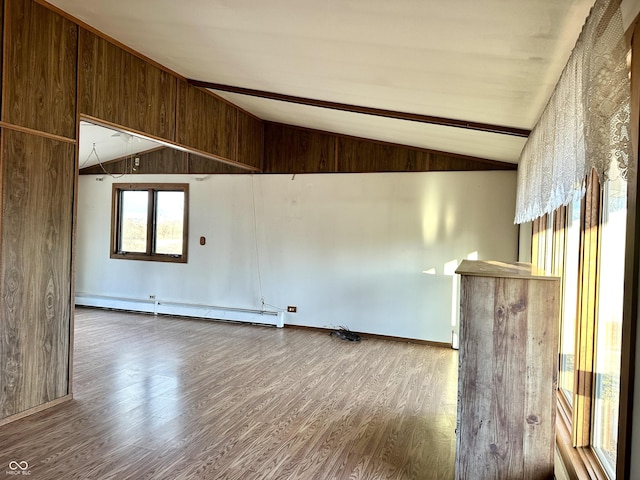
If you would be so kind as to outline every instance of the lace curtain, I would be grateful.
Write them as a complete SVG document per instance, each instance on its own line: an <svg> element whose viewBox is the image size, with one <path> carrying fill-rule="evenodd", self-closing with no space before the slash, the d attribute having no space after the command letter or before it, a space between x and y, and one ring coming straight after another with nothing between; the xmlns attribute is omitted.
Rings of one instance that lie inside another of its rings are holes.
<svg viewBox="0 0 640 480"><path fill-rule="evenodd" d="M523 148L519 161L516 212L515 223L525 223L572 201L575 195L583 193L583 180L594 167L603 182L613 171L626 178L631 152L630 129L630 83L626 59L627 55L619 0L597 0L589 15L567 64L546 107ZM614 164L617 168L610 168Z"/></svg>

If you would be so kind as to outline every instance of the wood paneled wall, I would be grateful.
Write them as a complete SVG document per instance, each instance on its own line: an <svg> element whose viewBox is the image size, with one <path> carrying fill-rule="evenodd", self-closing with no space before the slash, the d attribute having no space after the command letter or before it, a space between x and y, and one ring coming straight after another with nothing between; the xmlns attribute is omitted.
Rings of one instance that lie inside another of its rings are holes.
<svg viewBox="0 0 640 480"><path fill-rule="evenodd" d="M30 1L7 0L5 8L5 27L4 70L2 97L2 120L9 123L52 134L74 139L76 135L76 73L78 29L76 25L41 6Z"/></svg>
<svg viewBox="0 0 640 480"><path fill-rule="evenodd" d="M80 114L151 136L227 160L252 167L249 171L258 170L262 163L263 139L263 122L207 91L190 85L175 75L146 61L84 28L80 28L79 107Z"/></svg>
<svg viewBox="0 0 640 480"><path fill-rule="evenodd" d="M178 130L177 140L180 144L232 160L237 160L237 117L238 111L227 103L200 89L189 85L184 81L179 84L178 118L177 122Z"/></svg>
<svg viewBox="0 0 640 480"><path fill-rule="evenodd" d="M265 154L264 173L321 173L338 172L347 173L370 172L407 172L430 171L487 170L515 170L518 166L513 164L439 152L318 131L268 122L265 126Z"/></svg>
<svg viewBox="0 0 640 480"><path fill-rule="evenodd" d="M248 173L245 169L228 165L218 161L167 147L162 148L103 163L102 166L97 165L81 169L79 173L83 175L103 175L107 172L111 174L121 174L125 173L130 175L143 174L209 174ZM136 167L134 160L137 156L139 163Z"/></svg>
<svg viewBox="0 0 640 480"><path fill-rule="evenodd" d="M104 120L137 131L142 132L171 141L175 140L177 80L174 76L152 65L98 36L84 29L80 29L79 108L80 113Z"/></svg>
<svg viewBox="0 0 640 480"><path fill-rule="evenodd" d="M265 173L327 173L336 171L335 152L335 139L332 135L322 132L292 127L269 122L265 126Z"/></svg>
<svg viewBox="0 0 640 480"><path fill-rule="evenodd" d="M237 157L237 161L257 168L262 169L263 158L264 154L264 122L241 111L238 111L238 140L237 144L238 150Z"/></svg>
<svg viewBox="0 0 640 480"><path fill-rule="evenodd" d="M29 0L5 0L2 4L2 22L4 37L2 52L2 90L0 148L0 385L0 420L55 402L70 393L69 370L70 359L73 214L76 164L75 159L77 120L76 100L78 28L76 24Z"/></svg>
<svg viewBox="0 0 640 480"><path fill-rule="evenodd" d="M2 129L2 228L0 270L1 319L0 330L0 419L52 401L68 394L70 342L71 294L71 248L73 209L73 192L75 180L74 145L40 136Z"/></svg>
<svg viewBox="0 0 640 480"><path fill-rule="evenodd" d="M264 137L265 162L262 170L266 173L334 173L389 172L458 171L481 170L515 170L518 166L513 164L443 153L376 141L267 122L263 130L261 122L241 112L238 117L239 140L246 135L253 140ZM172 174L179 173L204 174L248 173L244 169L192 154L168 149L141 155L139 168L134 168L130 157L104 163L104 168L97 166L81 169L80 174L126 173L131 174ZM262 152L255 141L244 142L240 141L238 145L239 156L244 164L260 167Z"/></svg>

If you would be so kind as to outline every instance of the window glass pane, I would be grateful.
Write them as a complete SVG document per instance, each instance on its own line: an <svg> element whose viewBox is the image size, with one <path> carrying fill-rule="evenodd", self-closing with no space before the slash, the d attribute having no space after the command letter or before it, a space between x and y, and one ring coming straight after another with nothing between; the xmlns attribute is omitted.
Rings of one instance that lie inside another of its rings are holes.
<svg viewBox="0 0 640 480"><path fill-rule="evenodd" d="M148 195L147 191L134 191L124 190L120 192L120 251L126 252L145 253L147 244L147 225L148 203Z"/></svg>
<svg viewBox="0 0 640 480"><path fill-rule="evenodd" d="M573 201L567 208L567 218L563 288L562 309L562 321L560 343L560 363L559 386L569 404L572 405L573 399L575 356L575 332L576 324L580 243L580 219L581 199L577 194Z"/></svg>
<svg viewBox="0 0 640 480"><path fill-rule="evenodd" d="M619 179L608 181L604 187L602 228L599 267L598 305L595 346L595 375L592 444L594 450L611 477L615 477L616 447L617 443L621 345L626 219L626 182L620 179L617 171L612 173Z"/></svg>
<svg viewBox="0 0 640 480"><path fill-rule="evenodd" d="M182 255L183 251L183 233L184 211L184 192L166 191L158 191L156 194L156 226L155 253L161 254L178 255Z"/></svg>
<svg viewBox="0 0 640 480"><path fill-rule="evenodd" d="M554 215L554 211L546 215L547 224L546 226L545 237L544 266L544 270L550 274L553 270L553 235Z"/></svg>

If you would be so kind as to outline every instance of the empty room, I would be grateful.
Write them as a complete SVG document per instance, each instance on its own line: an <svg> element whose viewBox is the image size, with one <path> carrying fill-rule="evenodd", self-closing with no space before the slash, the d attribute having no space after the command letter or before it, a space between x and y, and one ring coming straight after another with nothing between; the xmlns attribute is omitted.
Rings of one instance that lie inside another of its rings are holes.
<svg viewBox="0 0 640 480"><path fill-rule="evenodd" d="M639 258L637 152L640 111L640 0L587 0L295 2L4 0L1 5L0 200L0 475L38 478L257 479L640 479L640 416L634 413Z"/></svg>

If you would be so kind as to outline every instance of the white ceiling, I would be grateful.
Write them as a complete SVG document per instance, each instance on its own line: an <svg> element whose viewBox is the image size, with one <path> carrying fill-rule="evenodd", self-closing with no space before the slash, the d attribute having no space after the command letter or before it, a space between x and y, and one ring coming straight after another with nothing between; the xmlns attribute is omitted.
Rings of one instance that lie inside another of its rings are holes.
<svg viewBox="0 0 640 480"><path fill-rule="evenodd" d="M147 139L93 124L85 121L80 121L80 140L78 160L79 168L85 168L116 159L129 157L151 149L161 147L162 145L152 140Z"/></svg>
<svg viewBox="0 0 640 480"><path fill-rule="evenodd" d="M563 68L594 0L313 0L112 0L105 2L78 0L49 0L54 5L187 78L302 97L526 129L533 128ZM516 163L525 139L515 137L330 110L226 93L219 93L262 119L364 137Z"/></svg>

